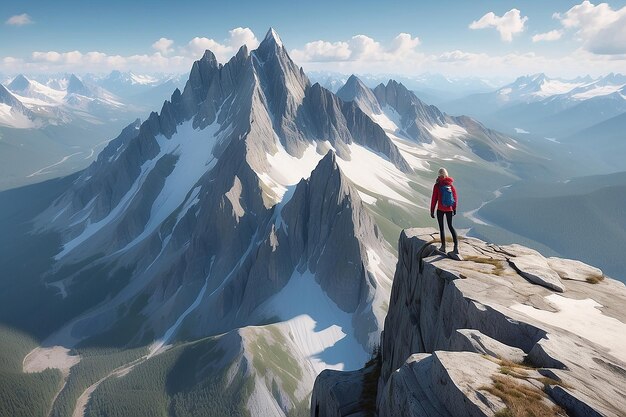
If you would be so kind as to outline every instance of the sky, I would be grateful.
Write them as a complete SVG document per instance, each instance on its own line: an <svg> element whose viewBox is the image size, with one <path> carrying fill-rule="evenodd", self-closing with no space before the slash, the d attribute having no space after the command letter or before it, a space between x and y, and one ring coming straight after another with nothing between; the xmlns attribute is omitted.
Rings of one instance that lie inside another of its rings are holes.
<svg viewBox="0 0 626 417"><path fill-rule="evenodd" d="M556 77L572 77L589 74L596 76L612 72L626 73L626 0L603 3L586 1L543 0L466 0L450 1L397 0L377 1L363 0L269 1L197 1L47 0L3 0L0 9L0 75L70 72L81 74L88 72L105 73L115 69L140 73L185 73L205 49L211 49L221 62L226 62L243 43L255 48L270 27L275 27L293 60L307 70L365 74L392 74L415 75L427 72L453 76L508 77L541 72Z"/></svg>

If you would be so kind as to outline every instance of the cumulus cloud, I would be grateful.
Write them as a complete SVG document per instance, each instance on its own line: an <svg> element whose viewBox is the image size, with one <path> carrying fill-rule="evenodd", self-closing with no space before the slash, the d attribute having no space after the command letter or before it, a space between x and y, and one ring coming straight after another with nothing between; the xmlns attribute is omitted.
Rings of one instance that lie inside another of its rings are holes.
<svg viewBox="0 0 626 417"><path fill-rule="evenodd" d="M152 44L152 48L157 51L161 53L162 55L166 55L173 51L172 46L174 43L174 41L163 37L158 40Z"/></svg>
<svg viewBox="0 0 626 417"><path fill-rule="evenodd" d="M562 31L558 30L551 30L551 31L543 33L533 35L532 37L532 41L534 42L547 41L552 41L559 40L562 36Z"/></svg>
<svg viewBox="0 0 626 417"><path fill-rule="evenodd" d="M187 44L186 49L182 51L185 54L200 57L207 49L214 53L218 60L223 62L227 60L236 53L239 48L243 45L247 46L249 50L254 49L260 44L254 33L248 28L239 27L229 31L229 37L221 42L211 38L201 37L195 37Z"/></svg>
<svg viewBox="0 0 626 417"><path fill-rule="evenodd" d="M253 32L248 28L237 27L228 32L228 37L221 41L198 36L181 46L176 47L174 41L163 37L150 44L153 52L125 56L105 53L100 51L81 52L76 50L72 51L36 51L23 58L9 57L0 58L0 71L13 72L27 72L40 73L62 71L82 73L87 72L99 72L115 70L128 70L152 72L158 71L169 72L185 72L189 70L193 61L199 59L207 48L213 51L220 62L224 62L237 52L238 48L245 43L250 49L254 49L260 44Z"/></svg>
<svg viewBox="0 0 626 417"><path fill-rule="evenodd" d="M306 43L302 49L293 49L290 54L296 61L303 62L328 62L385 61L387 62L410 58L419 53L416 49L420 42L419 38L406 33L399 33L388 45L384 45L372 38L368 36L360 34L354 36L348 40L332 42L320 40Z"/></svg>
<svg viewBox="0 0 626 417"><path fill-rule="evenodd" d="M626 6L616 10L612 9L610 5L606 3L602 3L595 5L589 1L585 0L581 4L574 6L562 14L556 13L552 16L556 19L559 20L563 28L575 31L576 38L582 42L585 49L593 53L606 55L617 54L626 54Z"/></svg>
<svg viewBox="0 0 626 417"><path fill-rule="evenodd" d="M317 40L306 44L302 50L295 49L291 51L292 58L298 61L311 61L315 62L334 61L344 61L349 59L351 54L350 45L346 42L332 42Z"/></svg>
<svg viewBox="0 0 626 417"><path fill-rule="evenodd" d="M452 50L454 51L445 52L436 57L436 60L440 62L453 63L465 63L479 60L488 58L488 54L466 52L459 50Z"/></svg>
<svg viewBox="0 0 626 417"><path fill-rule="evenodd" d="M5 21L5 24L10 25L17 26L21 26L34 23L32 19L28 14L24 13L23 14L11 16L10 18Z"/></svg>
<svg viewBox="0 0 626 417"><path fill-rule="evenodd" d="M528 19L526 16L522 17L519 9L511 9L502 16L498 16L492 12L487 13L478 20L472 22L469 26L470 29L483 29L493 27L498 31L502 40L510 43L513 39L513 35L523 32L525 28L525 24Z"/></svg>

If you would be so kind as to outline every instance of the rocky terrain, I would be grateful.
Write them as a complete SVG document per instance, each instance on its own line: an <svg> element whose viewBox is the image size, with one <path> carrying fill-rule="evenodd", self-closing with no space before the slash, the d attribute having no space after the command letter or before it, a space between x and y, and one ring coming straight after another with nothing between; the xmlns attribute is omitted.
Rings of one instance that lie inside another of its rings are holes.
<svg viewBox="0 0 626 417"><path fill-rule="evenodd" d="M312 397L311 416L536 416L624 416L626 408L626 355L623 348L626 342L626 289L623 284L604 276L601 270L574 260L544 257L536 251L518 245L498 246L471 238L461 239L462 262L440 256L432 243L438 239L434 229L406 229L400 237L398 263L379 353L360 371L347 372L325 371L317 378Z"/></svg>

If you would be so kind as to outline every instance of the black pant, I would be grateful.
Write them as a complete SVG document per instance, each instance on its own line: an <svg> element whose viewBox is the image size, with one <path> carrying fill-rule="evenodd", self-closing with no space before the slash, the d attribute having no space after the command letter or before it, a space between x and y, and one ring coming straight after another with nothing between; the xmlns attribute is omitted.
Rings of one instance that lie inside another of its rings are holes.
<svg viewBox="0 0 626 417"><path fill-rule="evenodd" d="M437 209L437 218L439 226L442 245L445 246L445 232L443 220L445 214L446 218L448 227L452 235L455 247L459 246L458 245L457 235L452 223L453 212L445 212Z"/></svg>

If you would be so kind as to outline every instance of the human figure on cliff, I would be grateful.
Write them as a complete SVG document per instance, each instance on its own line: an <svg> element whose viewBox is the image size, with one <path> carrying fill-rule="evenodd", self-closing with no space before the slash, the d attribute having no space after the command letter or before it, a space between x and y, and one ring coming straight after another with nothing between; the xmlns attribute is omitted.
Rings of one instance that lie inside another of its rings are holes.
<svg viewBox="0 0 626 417"><path fill-rule="evenodd" d="M446 242L444 224L444 215L446 218L448 227L453 238L454 246L453 253L458 255L458 241L456 232L452 224L452 217L456 215L456 211L458 200L456 190L453 184L453 178L449 177L447 170L441 167L438 171L438 177L434 186L431 201L431 206L430 210L432 218L435 218L435 208L437 208L437 217L440 233L441 245L439 251L446 253Z"/></svg>

